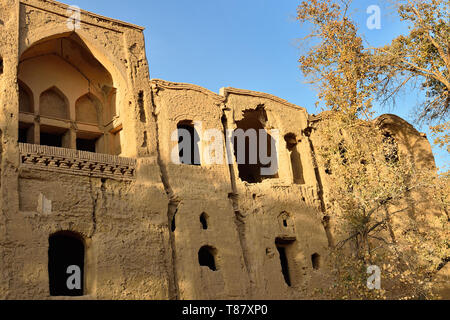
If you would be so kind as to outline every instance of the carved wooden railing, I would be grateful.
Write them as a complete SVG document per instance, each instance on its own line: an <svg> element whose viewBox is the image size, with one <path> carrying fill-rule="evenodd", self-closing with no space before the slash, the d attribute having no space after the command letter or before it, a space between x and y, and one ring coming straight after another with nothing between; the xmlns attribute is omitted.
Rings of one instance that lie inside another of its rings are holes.
<svg viewBox="0 0 450 320"><path fill-rule="evenodd" d="M120 157L111 155L101 154L75 150L70 149L19 143L20 156L21 160L21 168L36 170L50 171L75 175L114 179L119 180L134 180L136 173L136 159Z"/></svg>

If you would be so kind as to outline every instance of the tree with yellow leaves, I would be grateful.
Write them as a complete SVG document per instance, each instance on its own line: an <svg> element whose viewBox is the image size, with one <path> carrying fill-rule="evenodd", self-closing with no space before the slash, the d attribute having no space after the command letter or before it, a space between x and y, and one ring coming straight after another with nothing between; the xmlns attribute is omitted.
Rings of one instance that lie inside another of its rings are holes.
<svg viewBox="0 0 450 320"><path fill-rule="evenodd" d="M366 48L356 26L349 14L350 1L311 0L302 2L298 8L298 20L302 23L309 23L312 29L307 38L315 43L300 59L300 66L302 71L318 89L319 100L329 111L315 129L319 131L323 140L322 146L317 150L318 165L327 169L329 184L333 186L329 191L327 199L327 209L336 226L338 242L335 246L331 261L336 281L327 293L328 297L339 298L381 298L404 299L433 298L433 277L448 260L449 255L448 192L448 180L438 176L435 168L418 167L409 155L399 152L394 139L374 121L372 102L378 98L386 102L395 98L396 94L410 81L421 81L426 93L420 118L429 120L444 119L448 112L448 39L449 21L442 21L444 1L403 1L398 7L400 17L413 23L410 34L396 39L389 45L382 48ZM366 287L367 269L371 265L379 265L383 271L383 290L371 291ZM434 203L431 208L423 207L424 203Z"/></svg>

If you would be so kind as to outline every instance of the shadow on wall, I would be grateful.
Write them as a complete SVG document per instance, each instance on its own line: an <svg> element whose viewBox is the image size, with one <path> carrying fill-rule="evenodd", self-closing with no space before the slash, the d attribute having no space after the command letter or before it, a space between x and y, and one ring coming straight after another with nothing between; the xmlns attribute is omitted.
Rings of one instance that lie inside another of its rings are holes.
<svg viewBox="0 0 450 320"><path fill-rule="evenodd" d="M305 181L303 173L303 167L300 154L297 149L298 141L296 134L290 133L284 137L286 143L286 147L290 155L291 166L293 178L293 184L305 184Z"/></svg>

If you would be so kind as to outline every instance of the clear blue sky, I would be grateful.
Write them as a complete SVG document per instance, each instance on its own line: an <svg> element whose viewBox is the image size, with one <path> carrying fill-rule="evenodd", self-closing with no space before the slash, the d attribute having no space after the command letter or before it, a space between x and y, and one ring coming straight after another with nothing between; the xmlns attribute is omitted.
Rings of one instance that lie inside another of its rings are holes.
<svg viewBox="0 0 450 320"><path fill-rule="evenodd" d="M142 26L146 28L145 32L147 55L149 61L151 78L159 78L171 81L191 83L199 85L217 93L221 87L227 86L271 93L305 108L311 113L320 113L315 107L316 93L310 85L306 84L298 66L300 52L298 40L307 34L308 29L299 25L295 18L299 0L124 0L74 0L68 3L96 13ZM356 0L353 7L354 17L367 41L374 46L386 44L396 36L407 31L404 25L400 24L393 10L385 3L389 1L365 0ZM409 92L398 99L398 106L394 109L384 109L378 108L379 114L394 113L412 122L414 117L412 113L418 99L417 93ZM382 30L370 30L365 26L368 15L365 10L371 5L379 5L382 13ZM438 166L442 167L450 165L450 155L444 151L434 148ZM426 127L418 129L424 132L428 132Z"/></svg>

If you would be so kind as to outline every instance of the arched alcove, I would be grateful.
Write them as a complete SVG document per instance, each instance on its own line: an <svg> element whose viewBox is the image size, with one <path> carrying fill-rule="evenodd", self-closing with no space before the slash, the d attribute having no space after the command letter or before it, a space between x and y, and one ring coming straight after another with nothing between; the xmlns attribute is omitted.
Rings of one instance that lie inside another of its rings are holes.
<svg viewBox="0 0 450 320"><path fill-rule="evenodd" d="M30 143L41 144L93 152L112 154L120 154L122 149L121 140L117 138L119 133L123 131L122 122L114 120L118 114L116 110L116 95L118 91L112 75L96 57L100 56L103 62L108 62L104 55L90 50L96 46L87 45L77 33L64 33L48 36L35 42L24 50L20 57L18 78L29 87L30 91L37 93L39 98L39 104L34 117L21 116L21 126L25 128L35 126L37 135L34 139L24 139L24 133L21 140ZM126 82L121 78L121 73L114 69L114 74L120 84L126 89ZM29 113L30 108L23 107L20 113ZM27 105L25 97L22 106ZM107 63L108 66L114 66L114 63Z"/></svg>
<svg viewBox="0 0 450 320"><path fill-rule="evenodd" d="M101 102L96 96L91 93L87 93L78 99L75 104L76 122L79 129L77 133L76 142L76 149L82 151L95 152L102 151L106 148L102 147L100 142L103 138L105 133L103 128L100 124L102 123L103 109ZM83 124L83 129L81 132L80 128Z"/></svg>
<svg viewBox="0 0 450 320"><path fill-rule="evenodd" d="M81 97L77 100L75 105L76 113L76 122L82 122L96 125L98 126L100 122L100 117L102 110L102 108L100 100L90 93L88 93Z"/></svg>
<svg viewBox="0 0 450 320"><path fill-rule="evenodd" d="M278 222L280 230L284 233L295 233L295 227L294 222L291 216L288 212L284 211L280 213L280 214L278 217Z"/></svg>
<svg viewBox="0 0 450 320"><path fill-rule="evenodd" d="M39 101L40 115L44 117L56 118L59 119L64 119L69 120L69 105L68 100L64 94L56 87L52 87L41 93Z"/></svg>
<svg viewBox="0 0 450 320"><path fill-rule="evenodd" d="M34 113L34 102L33 93L29 87L24 83L22 81L18 81L19 91L19 110L20 112L29 113Z"/></svg>
<svg viewBox="0 0 450 320"><path fill-rule="evenodd" d="M49 237L48 263L49 287L51 296L84 296L85 254L85 245L82 237L76 233L67 231L63 231L54 234Z"/></svg>

